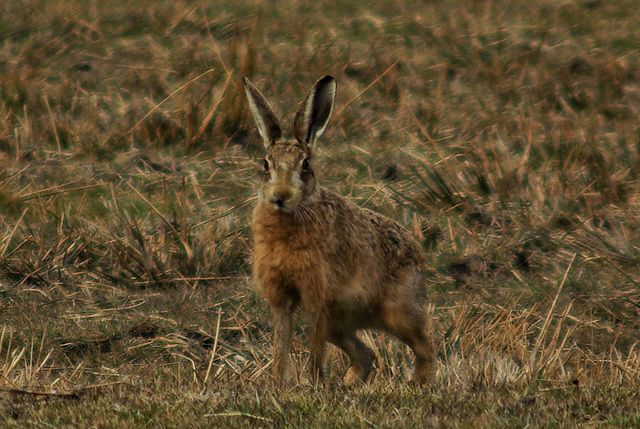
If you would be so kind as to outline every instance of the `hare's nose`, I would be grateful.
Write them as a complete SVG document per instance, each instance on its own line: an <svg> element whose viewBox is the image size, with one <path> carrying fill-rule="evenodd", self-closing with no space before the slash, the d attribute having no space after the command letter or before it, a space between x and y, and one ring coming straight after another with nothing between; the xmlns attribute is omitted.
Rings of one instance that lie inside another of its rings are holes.
<svg viewBox="0 0 640 429"><path fill-rule="evenodd" d="M283 204L291 198L292 194L292 193L289 189L285 188L282 188L274 190L273 194L275 201L278 206L282 207Z"/></svg>

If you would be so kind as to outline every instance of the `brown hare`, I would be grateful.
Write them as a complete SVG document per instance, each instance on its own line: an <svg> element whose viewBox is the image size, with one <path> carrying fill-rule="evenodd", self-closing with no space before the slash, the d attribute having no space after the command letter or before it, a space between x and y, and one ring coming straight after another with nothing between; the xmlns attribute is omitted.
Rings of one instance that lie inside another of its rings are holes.
<svg viewBox="0 0 640 429"><path fill-rule="evenodd" d="M411 347L416 357L414 380L422 385L432 382L435 364L435 354L432 340L427 331L426 296L421 269L423 255L419 244L400 224L370 210L358 206L341 196L323 188L317 183L312 164L312 155L318 138L323 134L332 111L336 92L336 81L330 76L325 76L317 82L300 107L295 118L293 139L282 139L281 126L269 103L258 89L245 77L244 84L249 106L267 151L264 161L264 172L256 206L253 215L253 276L256 287L269 304L274 320L274 376L279 384L289 377L289 357L293 332L294 312L299 305L310 315L310 348L312 379L314 383L322 379L326 340L337 346L349 356L351 363L344 377L346 384L368 380L375 354L355 334L360 329L382 329L392 334Z"/></svg>

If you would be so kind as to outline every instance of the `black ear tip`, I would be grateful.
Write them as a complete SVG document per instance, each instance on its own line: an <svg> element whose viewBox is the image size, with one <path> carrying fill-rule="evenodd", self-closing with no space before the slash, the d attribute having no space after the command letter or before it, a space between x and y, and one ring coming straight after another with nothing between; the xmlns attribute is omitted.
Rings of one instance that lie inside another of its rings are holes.
<svg viewBox="0 0 640 429"><path fill-rule="evenodd" d="M331 82L335 80L332 76L328 75L326 75L320 79L319 82L319 83L326 84Z"/></svg>

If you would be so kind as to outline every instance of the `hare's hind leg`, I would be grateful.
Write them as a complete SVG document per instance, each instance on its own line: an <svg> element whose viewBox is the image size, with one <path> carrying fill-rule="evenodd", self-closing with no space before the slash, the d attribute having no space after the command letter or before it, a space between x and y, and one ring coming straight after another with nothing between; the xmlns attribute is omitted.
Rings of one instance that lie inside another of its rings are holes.
<svg viewBox="0 0 640 429"><path fill-rule="evenodd" d="M416 358L416 365L414 375L414 382L423 385L429 384L433 381L436 359L433 341L428 332L428 318L424 304L422 277L419 270L413 270L408 272L405 283L398 283L394 289L396 293L389 296L387 300L382 307L381 317L384 328L406 344L413 350Z"/></svg>
<svg viewBox="0 0 640 429"><path fill-rule="evenodd" d="M433 381L435 370L435 348L431 337L424 332L424 330L419 330L407 343L412 349L416 358L416 365L414 375L414 382L421 385L430 385Z"/></svg>
<svg viewBox="0 0 640 429"><path fill-rule="evenodd" d="M361 341L354 333L332 332L329 338L329 341L343 350L348 356L350 360L350 364L343 378L345 384L350 385L360 382L366 382L372 369L372 365L375 358L374 352Z"/></svg>
<svg viewBox="0 0 640 429"><path fill-rule="evenodd" d="M432 339L427 333L427 321L425 313L414 306L402 305L386 307L384 322L386 330L395 336L411 348L416 358L416 365L414 375L414 382L421 385L427 385L432 382L435 370L435 349Z"/></svg>

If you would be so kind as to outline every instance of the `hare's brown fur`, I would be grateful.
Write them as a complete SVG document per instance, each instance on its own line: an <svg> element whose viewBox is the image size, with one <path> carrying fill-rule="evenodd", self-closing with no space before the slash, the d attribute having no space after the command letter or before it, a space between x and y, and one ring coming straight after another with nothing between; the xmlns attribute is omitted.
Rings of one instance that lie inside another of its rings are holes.
<svg viewBox="0 0 640 429"><path fill-rule="evenodd" d="M371 370L375 354L355 335L359 329L382 329L391 333L410 346L416 355L415 381L428 384L432 379L435 362L433 342L428 334L425 290L423 285L421 267L423 256L420 245L403 227L386 217L356 205L343 197L319 186L309 162L316 139L323 132L330 115L335 93L335 81L327 76L318 82L301 107L296 118L296 140L282 140L278 121L262 94L246 79L245 84L250 105L267 149L266 170L253 216L253 276L255 285L271 307L274 318L274 368L276 380L280 382L287 378L294 312L299 305L311 316L311 366L313 379L321 378L326 340L345 350L352 363L345 375L345 382L366 381Z"/></svg>

